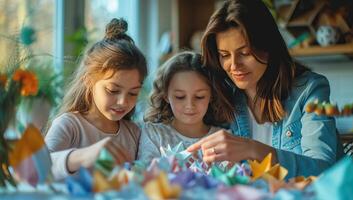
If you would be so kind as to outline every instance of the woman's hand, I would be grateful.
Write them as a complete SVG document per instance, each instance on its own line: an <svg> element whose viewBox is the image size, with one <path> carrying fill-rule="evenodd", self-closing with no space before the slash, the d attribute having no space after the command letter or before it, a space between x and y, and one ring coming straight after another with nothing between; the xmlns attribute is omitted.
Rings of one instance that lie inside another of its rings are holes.
<svg viewBox="0 0 353 200"><path fill-rule="evenodd" d="M100 151L104 148L106 148L111 154L115 160L117 164L122 164L127 161L131 161L134 159L129 156L129 155L126 150L125 150L110 137L108 137L101 140L96 143L84 148L78 149L69 154L68 163L68 169L70 172L74 172L78 170L80 166L82 166L88 168L92 166L93 166L99 155Z"/></svg>
<svg viewBox="0 0 353 200"><path fill-rule="evenodd" d="M204 138L192 145L186 149L190 152L195 152L196 150L201 149L203 154L203 162L209 163L223 161L237 162L248 159L261 161L268 153L272 152L273 156L271 157L273 158L272 163L276 163L277 161L275 150L271 147L256 141L245 138L235 136L229 133L224 130L220 130L211 135Z"/></svg>

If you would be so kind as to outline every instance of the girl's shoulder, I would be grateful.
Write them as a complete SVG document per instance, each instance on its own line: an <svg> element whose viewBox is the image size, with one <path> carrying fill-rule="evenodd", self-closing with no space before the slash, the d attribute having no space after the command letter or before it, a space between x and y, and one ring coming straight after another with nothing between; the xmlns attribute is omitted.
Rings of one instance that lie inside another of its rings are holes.
<svg viewBox="0 0 353 200"><path fill-rule="evenodd" d="M161 123L157 123L147 122L142 125L142 132L149 134L158 134L162 133L169 132L171 131L171 127L167 124Z"/></svg>
<svg viewBox="0 0 353 200"><path fill-rule="evenodd" d="M225 127L215 126L211 126L208 134L212 134L218 131L223 129L224 130L230 133L231 133L233 132L229 129L223 128Z"/></svg>
<svg viewBox="0 0 353 200"><path fill-rule="evenodd" d="M53 120L53 124L69 125L73 125L82 123L82 120L79 115L80 115L79 113L71 112L67 112L60 115Z"/></svg>
<svg viewBox="0 0 353 200"><path fill-rule="evenodd" d="M138 125L136 125L138 124L134 122L129 120L121 119L120 122L122 125L123 126L138 130L140 129Z"/></svg>
<svg viewBox="0 0 353 200"><path fill-rule="evenodd" d="M68 135L76 134L80 134L80 130L82 129L83 125L82 119L78 116L81 114L77 113L74 113L68 112L60 115L53 120L48 131L46 135L54 135L59 134L61 135L66 133Z"/></svg>
<svg viewBox="0 0 353 200"><path fill-rule="evenodd" d="M122 119L118 122L120 122L120 130L127 131L131 133L129 134L136 135L138 137L140 136L141 132L141 130L139 126L134 122L129 120Z"/></svg>

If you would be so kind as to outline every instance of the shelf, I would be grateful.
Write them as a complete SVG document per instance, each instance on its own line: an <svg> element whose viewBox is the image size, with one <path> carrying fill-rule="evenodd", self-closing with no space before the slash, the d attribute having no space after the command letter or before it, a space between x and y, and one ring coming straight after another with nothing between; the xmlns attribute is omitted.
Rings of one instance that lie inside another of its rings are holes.
<svg viewBox="0 0 353 200"><path fill-rule="evenodd" d="M314 56L323 55L342 54L353 55L353 43L349 43L347 44L341 44L324 47L318 46L313 46L305 48L294 48L289 50L291 55L294 56Z"/></svg>
<svg viewBox="0 0 353 200"><path fill-rule="evenodd" d="M353 133L344 133L339 135L340 137L340 139L342 143L352 142L353 140Z"/></svg>
<svg viewBox="0 0 353 200"><path fill-rule="evenodd" d="M216 0L172 0L172 21L173 43L173 47L175 51L182 49L190 49L190 40L194 33L198 31L201 31L205 29L210 18L215 9Z"/></svg>

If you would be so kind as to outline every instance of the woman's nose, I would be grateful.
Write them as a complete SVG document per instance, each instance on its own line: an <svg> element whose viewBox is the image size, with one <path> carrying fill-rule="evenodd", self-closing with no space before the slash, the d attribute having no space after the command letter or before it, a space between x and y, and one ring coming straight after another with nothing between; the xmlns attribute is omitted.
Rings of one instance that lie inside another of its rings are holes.
<svg viewBox="0 0 353 200"><path fill-rule="evenodd" d="M231 62L230 70L234 70L239 66L239 62L238 64L239 60L240 59L237 59L235 55L232 55Z"/></svg>

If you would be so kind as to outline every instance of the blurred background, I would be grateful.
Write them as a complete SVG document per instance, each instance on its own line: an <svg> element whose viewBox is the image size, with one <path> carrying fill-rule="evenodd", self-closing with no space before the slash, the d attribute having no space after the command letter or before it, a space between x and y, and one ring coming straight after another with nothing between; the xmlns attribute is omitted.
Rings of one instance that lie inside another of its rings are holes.
<svg viewBox="0 0 353 200"><path fill-rule="evenodd" d="M49 116L55 114L55 109L60 102L65 84L76 67L82 51L90 44L103 38L105 25L114 17L123 17L128 21L129 27L128 32L145 55L148 61L150 75L147 80L140 96L141 100L137 110L136 120L141 120L143 112L147 104L147 99L157 67L174 53L184 49L192 49L200 52L200 40L209 18L216 8L222 4L223 0L54 0L0 0L0 72L6 70L10 59L24 59L23 66L35 71L40 83L38 95L27 101L22 101L17 114L18 125L33 122L42 130ZM331 102L336 103L340 108L347 104L353 105L353 41L352 29L353 13L352 0L265 0L264 1L277 21L284 38L293 56L314 71L324 75L329 79L331 90ZM337 117L337 126L341 134L352 132L353 126L353 117ZM16 126L11 134L16 137Z"/></svg>

